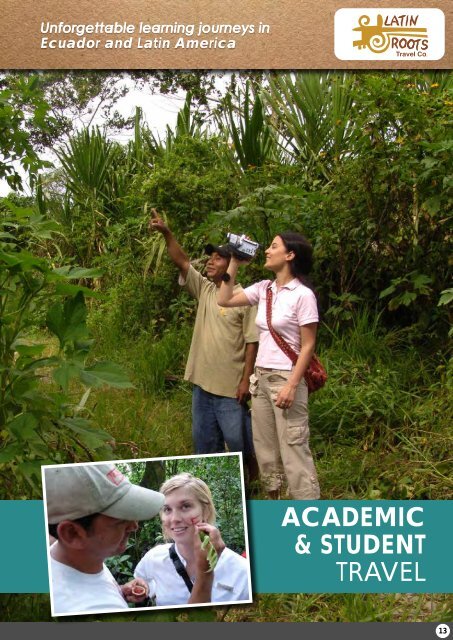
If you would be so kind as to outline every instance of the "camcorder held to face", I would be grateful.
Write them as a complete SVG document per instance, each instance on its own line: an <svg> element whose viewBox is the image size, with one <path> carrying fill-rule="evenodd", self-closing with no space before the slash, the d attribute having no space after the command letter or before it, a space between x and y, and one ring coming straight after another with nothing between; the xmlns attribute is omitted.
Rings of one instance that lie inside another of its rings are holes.
<svg viewBox="0 0 453 640"><path fill-rule="evenodd" d="M254 258L259 248L259 243L255 242L243 235L238 235L231 233L227 233L227 244L235 257L241 260L250 260Z"/></svg>

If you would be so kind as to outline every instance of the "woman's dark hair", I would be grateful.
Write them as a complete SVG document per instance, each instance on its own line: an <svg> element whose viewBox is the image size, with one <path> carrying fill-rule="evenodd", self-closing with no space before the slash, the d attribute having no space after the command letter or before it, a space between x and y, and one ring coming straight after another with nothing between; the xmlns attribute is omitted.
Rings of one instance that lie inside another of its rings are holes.
<svg viewBox="0 0 453 640"><path fill-rule="evenodd" d="M288 231L278 234L282 240L288 252L293 252L295 257L290 261L289 265L292 275L300 280L304 284L309 282L307 277L312 268L313 262L313 253L312 246L308 240L300 233ZM311 283L306 285L311 287Z"/></svg>
<svg viewBox="0 0 453 640"><path fill-rule="evenodd" d="M94 513L74 520L72 521L82 526L85 530L89 532L96 517L101 514L97 513ZM48 524L48 530L50 535L57 539L58 539L58 534L57 530L59 522L56 524Z"/></svg>

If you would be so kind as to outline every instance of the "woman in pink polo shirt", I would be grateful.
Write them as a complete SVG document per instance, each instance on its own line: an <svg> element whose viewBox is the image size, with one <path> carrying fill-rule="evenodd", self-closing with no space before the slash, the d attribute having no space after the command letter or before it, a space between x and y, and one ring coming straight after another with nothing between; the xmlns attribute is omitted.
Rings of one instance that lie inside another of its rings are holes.
<svg viewBox="0 0 453 640"><path fill-rule="evenodd" d="M263 280L233 295L234 283L240 261L233 257L228 268L229 280L221 285L218 295L218 304L226 307L250 305L258 305L256 321L259 331L259 345L255 371L251 378L253 440L262 478L271 499L279 499L283 476L286 476L290 494L293 499L316 499L320 496L317 475L309 445L308 392L304 376L315 347L317 327L319 318L315 294L307 284L306 278L312 267L312 247L303 235L293 232L285 232L276 236L265 253L266 257L265 267L275 273L275 281ZM278 335L274 337L269 328L269 323ZM294 365L289 353L297 354Z"/></svg>

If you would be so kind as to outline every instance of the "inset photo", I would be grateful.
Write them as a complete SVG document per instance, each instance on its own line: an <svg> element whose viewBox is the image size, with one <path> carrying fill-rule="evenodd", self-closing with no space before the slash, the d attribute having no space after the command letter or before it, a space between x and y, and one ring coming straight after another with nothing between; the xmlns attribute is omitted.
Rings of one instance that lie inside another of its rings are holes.
<svg viewBox="0 0 453 640"><path fill-rule="evenodd" d="M93 614L195 606L242 604L252 602L252 596L242 460L241 453L42 466L43 492L47 532L49 578L52 616Z"/></svg>

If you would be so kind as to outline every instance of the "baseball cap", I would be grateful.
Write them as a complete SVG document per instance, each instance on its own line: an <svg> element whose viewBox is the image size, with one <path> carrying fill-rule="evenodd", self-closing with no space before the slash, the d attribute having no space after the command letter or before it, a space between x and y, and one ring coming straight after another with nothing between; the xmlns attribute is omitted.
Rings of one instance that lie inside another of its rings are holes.
<svg viewBox="0 0 453 640"><path fill-rule="evenodd" d="M226 258L230 258L232 255L232 251L228 245L217 245L209 243L205 247L205 252L208 256L215 252L222 257Z"/></svg>
<svg viewBox="0 0 453 640"><path fill-rule="evenodd" d="M44 468L45 497L49 524L57 524L64 520L73 520L96 513L100 513L115 518L127 520L147 520L158 514L164 503L164 494L133 484L111 463L102 463L93 465L85 465L81 464L66 466L56 466Z"/></svg>

